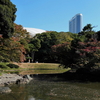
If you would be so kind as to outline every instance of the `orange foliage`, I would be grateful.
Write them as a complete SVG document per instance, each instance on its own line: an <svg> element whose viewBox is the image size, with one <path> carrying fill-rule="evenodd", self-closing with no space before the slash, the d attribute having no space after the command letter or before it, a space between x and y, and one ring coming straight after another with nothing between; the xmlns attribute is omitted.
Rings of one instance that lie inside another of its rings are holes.
<svg viewBox="0 0 100 100"><path fill-rule="evenodd" d="M0 47L1 51L2 49L9 52L8 56L9 55L10 56L14 55L10 53L12 53L11 51L15 51L13 53L16 53L16 57L20 58L20 62L24 62L26 60L25 57L26 51L24 47L24 45L20 44L19 39L18 37L13 37L8 39L4 39L3 40L2 35L0 35Z"/></svg>

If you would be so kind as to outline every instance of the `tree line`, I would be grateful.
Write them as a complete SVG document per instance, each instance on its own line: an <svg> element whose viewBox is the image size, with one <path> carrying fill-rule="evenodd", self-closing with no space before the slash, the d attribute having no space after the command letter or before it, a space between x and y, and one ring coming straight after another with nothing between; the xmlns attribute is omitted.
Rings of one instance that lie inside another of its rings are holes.
<svg viewBox="0 0 100 100"><path fill-rule="evenodd" d="M94 30L92 29L96 27L91 25L92 24L87 24L80 33L76 34L68 32L62 32L50 31L44 32L40 34L37 34L33 37L30 36L29 32L26 31L28 30L23 29L23 27L22 25L18 25L15 23L14 23L16 16L15 14L17 10L16 6L9 0L0 0L0 44L0 61L3 62L34 62L36 61L50 63L59 63L65 67L63 68L67 68L70 67L71 69L86 68L91 69L99 67L100 59L100 31L95 32Z"/></svg>

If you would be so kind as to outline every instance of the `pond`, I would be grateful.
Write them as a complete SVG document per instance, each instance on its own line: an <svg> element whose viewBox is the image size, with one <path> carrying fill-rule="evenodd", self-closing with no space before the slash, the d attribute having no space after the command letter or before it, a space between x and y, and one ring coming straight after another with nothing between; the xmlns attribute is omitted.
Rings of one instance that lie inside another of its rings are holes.
<svg viewBox="0 0 100 100"><path fill-rule="evenodd" d="M41 78L41 80L37 78L33 79L29 84L19 85L13 85L9 87L12 89L12 92L8 94L0 94L0 100L100 100L100 83L98 82L92 82L94 83L89 82L85 83L78 82L74 82L58 81L55 76L55 78L51 79L47 81L48 80L42 80Z"/></svg>

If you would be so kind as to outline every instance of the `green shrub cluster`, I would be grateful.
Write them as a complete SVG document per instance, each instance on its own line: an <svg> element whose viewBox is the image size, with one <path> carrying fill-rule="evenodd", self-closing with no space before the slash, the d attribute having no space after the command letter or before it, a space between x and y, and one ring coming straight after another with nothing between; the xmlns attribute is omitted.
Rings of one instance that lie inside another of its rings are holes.
<svg viewBox="0 0 100 100"><path fill-rule="evenodd" d="M8 64L7 66L10 68L19 68L19 66L14 64Z"/></svg>
<svg viewBox="0 0 100 100"><path fill-rule="evenodd" d="M7 68L9 67L5 64L7 63L0 63L0 68L6 69Z"/></svg>
<svg viewBox="0 0 100 100"><path fill-rule="evenodd" d="M1 69L14 68L19 68L19 66L14 64L1 63L0 62L0 67Z"/></svg>

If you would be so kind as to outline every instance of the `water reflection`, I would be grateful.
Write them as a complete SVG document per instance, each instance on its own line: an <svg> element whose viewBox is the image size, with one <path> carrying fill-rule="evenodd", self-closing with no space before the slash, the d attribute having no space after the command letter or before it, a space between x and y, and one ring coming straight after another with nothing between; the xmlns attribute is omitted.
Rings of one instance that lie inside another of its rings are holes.
<svg viewBox="0 0 100 100"><path fill-rule="evenodd" d="M32 96L29 96L28 100L34 100L36 99Z"/></svg>
<svg viewBox="0 0 100 100"><path fill-rule="evenodd" d="M8 94L0 94L0 100L100 100L100 83L83 83L73 82L69 82L53 81L42 80L34 79L36 80L32 80L29 84L23 85L14 85L10 87L12 90L12 92Z"/></svg>

